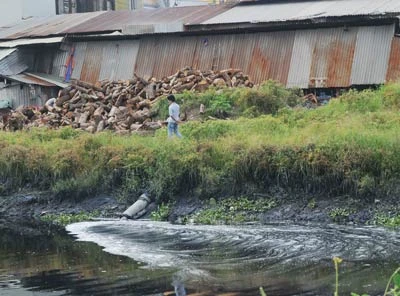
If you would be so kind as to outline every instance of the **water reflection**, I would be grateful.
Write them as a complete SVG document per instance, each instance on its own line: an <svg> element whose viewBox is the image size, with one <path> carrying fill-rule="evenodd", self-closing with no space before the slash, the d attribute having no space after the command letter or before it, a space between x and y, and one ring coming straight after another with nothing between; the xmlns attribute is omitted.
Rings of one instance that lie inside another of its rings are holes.
<svg viewBox="0 0 400 296"><path fill-rule="evenodd" d="M79 295L180 295L229 295L234 296L259 295L259 287L263 286L268 295L333 295L334 271L331 256L338 255L345 259L340 268L340 295L348 295L352 292L381 295L391 273L400 263L399 233L373 228L349 228L333 226L318 227L277 225L241 227L201 226L183 226L145 221L108 221L75 224L68 227L74 237L65 232L42 229L36 224L34 229L38 232L21 231L25 226L0 228L0 295L10 296Z"/></svg>

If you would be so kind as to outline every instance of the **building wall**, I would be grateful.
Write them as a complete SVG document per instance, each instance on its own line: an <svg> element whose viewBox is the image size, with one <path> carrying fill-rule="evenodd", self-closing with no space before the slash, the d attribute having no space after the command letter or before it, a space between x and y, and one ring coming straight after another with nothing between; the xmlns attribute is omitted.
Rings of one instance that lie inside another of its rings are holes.
<svg viewBox="0 0 400 296"><path fill-rule="evenodd" d="M321 29L239 34L205 35L200 36L154 35L133 40L84 42L74 42L75 48L73 78L94 82L104 79L130 79L134 73L146 78L155 77L159 79L173 74L187 66L202 70L221 70L229 68L239 68L257 84L270 79L276 80L289 87L312 88L339 87L348 87L355 84L380 84L386 82L387 77L394 79L399 72L399 66L392 66L398 59L399 54L395 52L399 47L398 38L394 38L394 25L381 26ZM62 76L62 70L68 56L67 52L60 52L54 58L52 64L52 73Z"/></svg>
<svg viewBox="0 0 400 296"><path fill-rule="evenodd" d="M51 97L57 95L57 88L51 88L43 87L36 85L31 86L26 84L22 84L17 82L12 82L12 84L6 87L0 89L0 99L7 99L11 101L13 109L18 108L20 106L43 106L46 101Z"/></svg>

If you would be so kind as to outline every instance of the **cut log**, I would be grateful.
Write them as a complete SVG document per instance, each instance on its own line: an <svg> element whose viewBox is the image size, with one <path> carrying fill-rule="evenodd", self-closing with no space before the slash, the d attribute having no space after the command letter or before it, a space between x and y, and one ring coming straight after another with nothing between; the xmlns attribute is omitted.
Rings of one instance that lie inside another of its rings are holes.
<svg viewBox="0 0 400 296"><path fill-rule="evenodd" d="M62 95L64 96L58 98L55 103L57 107L61 107L65 102L71 99L71 98L67 93L66 95Z"/></svg>

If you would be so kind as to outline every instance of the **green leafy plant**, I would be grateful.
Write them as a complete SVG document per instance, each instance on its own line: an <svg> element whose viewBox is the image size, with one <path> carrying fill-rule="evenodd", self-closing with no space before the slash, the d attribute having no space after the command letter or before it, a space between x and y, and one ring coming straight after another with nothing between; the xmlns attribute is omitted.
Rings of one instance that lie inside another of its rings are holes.
<svg viewBox="0 0 400 296"><path fill-rule="evenodd" d="M84 212L82 212L74 214L46 214L40 217L41 220L45 222L49 222L57 225L64 226L68 225L69 224L78 222L89 221L93 219L94 217L98 217L99 216L99 212L98 211L94 211L90 213Z"/></svg>
<svg viewBox="0 0 400 296"><path fill-rule="evenodd" d="M384 296L388 295L395 296L400 296L400 268L398 268L391 276L387 284L384 294Z"/></svg>
<svg viewBox="0 0 400 296"><path fill-rule="evenodd" d="M172 206L172 204L169 204L161 203L157 208L155 211L151 212L151 214L150 216L152 220L157 221L166 221L168 218L170 214Z"/></svg>
<svg viewBox="0 0 400 296"><path fill-rule="evenodd" d="M328 214L333 220L338 222L340 221L347 220L348 217L354 212L352 209L344 208L334 208L330 210Z"/></svg>
<svg viewBox="0 0 400 296"><path fill-rule="evenodd" d="M316 201L313 197L312 199L310 199L307 205L307 206L309 209L313 209L316 208Z"/></svg>
<svg viewBox="0 0 400 296"><path fill-rule="evenodd" d="M230 198L221 200L215 205L205 209L192 216L187 219L188 221L192 220L196 223L203 224L236 224L245 222L254 221L257 219L257 213L266 211L278 205L274 199L251 199L247 197L241 197L239 198Z"/></svg>

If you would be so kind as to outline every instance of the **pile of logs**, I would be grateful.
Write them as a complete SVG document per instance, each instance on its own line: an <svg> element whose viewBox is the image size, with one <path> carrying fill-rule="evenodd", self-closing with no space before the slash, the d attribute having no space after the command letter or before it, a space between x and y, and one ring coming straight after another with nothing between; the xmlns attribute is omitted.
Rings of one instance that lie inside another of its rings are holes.
<svg viewBox="0 0 400 296"><path fill-rule="evenodd" d="M24 108L13 113L8 117L8 121L3 123L2 128L8 130L17 130L25 127L36 126L45 126L57 128L63 126L70 126L94 133L108 129L122 134L134 132L145 129L153 130L162 127L162 123L152 121L153 114L151 108L155 102L169 94L175 94L185 91L203 91L211 86L220 87L254 87L248 76L244 75L240 69L229 69L221 71L201 71L188 68L184 68L173 75L159 80L153 78L145 79L136 75L132 79L115 81L105 80L93 84L78 80L72 81L71 85L61 90L57 98L48 101L44 107L38 110L33 108Z"/></svg>

